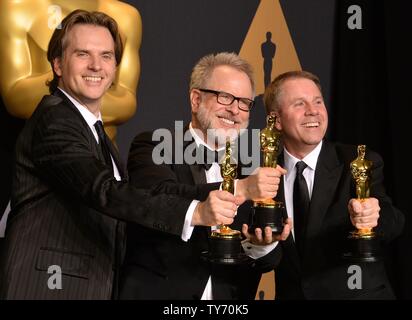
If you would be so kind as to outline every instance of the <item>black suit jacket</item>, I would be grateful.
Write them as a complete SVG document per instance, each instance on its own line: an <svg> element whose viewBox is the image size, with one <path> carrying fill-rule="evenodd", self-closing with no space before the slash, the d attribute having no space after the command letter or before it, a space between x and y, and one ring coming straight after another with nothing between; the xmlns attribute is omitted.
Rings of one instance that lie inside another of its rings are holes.
<svg viewBox="0 0 412 320"><path fill-rule="evenodd" d="M350 170L350 162L356 158L357 154L356 146L336 144L324 140L316 167L314 183L304 242L304 251L301 259L298 255L292 235L278 246L277 250L282 251L282 260L279 266L275 269L276 283L276 297L281 299L389 299L394 297L386 275L383 262L357 264L361 267L362 275L362 289L348 289L348 279L353 274L348 272L349 265L356 264L342 260L342 255L346 249L346 240L350 231L354 230L349 217L347 206L350 199L356 197ZM401 233L404 221L402 213L395 208L386 194L383 184L383 161L377 153L367 150L366 158L373 161L371 188L371 197L377 198L381 207L378 225L374 230L379 234L383 242L387 242ZM278 195L278 200L283 200L283 184ZM283 164L283 154L280 159Z"/></svg>
<svg viewBox="0 0 412 320"><path fill-rule="evenodd" d="M157 194L152 190L140 190L128 184L124 174L121 183L114 179L110 168L105 165L104 158L88 125L74 105L58 90L55 95L44 97L22 131L16 144L12 191L12 210L9 217L5 240L0 251L0 297L7 299L109 299L115 294L113 285L124 249L124 221L131 221L159 230L181 235L185 213L191 201L173 195L173 190L169 189L169 194ZM50 290L48 286L48 267L58 265L62 271L62 289ZM112 153L122 174L123 172L116 151L111 145Z"/></svg>
<svg viewBox="0 0 412 320"><path fill-rule="evenodd" d="M210 275L212 275L212 290L214 299L254 299L259 280L262 272L272 269L279 258L274 251L257 260L252 265L236 266L219 266L210 264L201 258L201 253L208 249L208 236L210 232L210 227L195 227L192 235L189 241L185 242L181 239L181 235L168 235L131 223L128 227L127 251L124 266L121 273L120 297L124 299L200 299ZM220 183L206 183L205 169L202 165L174 164L164 164L156 165L152 159L152 152L158 142L152 142L152 133L143 133L136 137L131 146L128 162L128 168L132 184L141 187L148 187L155 186L160 189L165 190L178 186L181 195L189 199L205 200L210 192L219 188ZM240 231L242 223L249 223L250 203L240 206L232 228ZM167 144L171 151L175 149L173 145ZM189 145L191 141L185 143L184 148ZM170 151L169 156L174 152Z"/></svg>

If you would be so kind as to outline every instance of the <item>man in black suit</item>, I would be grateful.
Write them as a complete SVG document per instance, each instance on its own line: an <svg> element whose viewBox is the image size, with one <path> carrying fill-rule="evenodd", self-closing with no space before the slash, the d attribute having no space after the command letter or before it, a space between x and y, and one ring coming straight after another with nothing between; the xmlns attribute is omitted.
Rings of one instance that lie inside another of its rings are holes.
<svg viewBox="0 0 412 320"><path fill-rule="evenodd" d="M53 68L54 78L49 85L52 94L43 98L21 133L16 144L12 191L12 207L5 239L0 252L0 299L109 299L116 296L118 267L124 255L124 221L132 221L161 232L181 235L186 212L191 201L177 195L177 189L169 188L166 193L159 194L158 190L138 189L127 182L127 175L120 162L118 153L106 135L102 126L100 108L103 95L112 84L123 49L116 22L104 13L75 10L62 21L62 28L55 30L49 43L48 58ZM225 208L217 213L210 209L209 201L194 209L193 224L231 222L237 208L234 195L219 190L220 204Z"/></svg>
<svg viewBox="0 0 412 320"><path fill-rule="evenodd" d="M138 187L156 187L160 189L179 188L182 195L192 200L192 207L218 191L222 180L219 164L213 159L204 166L203 161L191 162L190 156L203 148L209 151L222 150L227 136L236 138L240 129L244 129L248 126L249 112L253 105L254 93L254 81L250 65L236 54L223 52L215 55L208 55L202 58L193 69L190 86L190 99L192 114L192 120L185 132L183 142L183 129L180 138L177 129L172 140L163 140L160 144L156 137L159 131L140 134L134 140L129 153L128 166L131 182ZM231 228L238 230L242 228L244 235L248 238L242 245L247 254L255 259L253 265L238 265L232 266L214 265L202 259L202 252L208 250L208 237L212 228L204 227L195 227L190 223L193 210L189 208L186 217L187 221L180 236L163 234L133 223L128 224L128 236L125 263L121 273L121 281L120 298L128 299L254 299L261 272L270 270L280 258L273 253L278 239L286 239L291 225L286 225L283 234L272 238L271 228L262 231L258 228L254 236L247 233L250 209L250 204L240 207ZM285 173L281 168L258 168L254 175L236 181L235 194L246 199L265 199L275 197L281 175ZM171 161L159 161L156 155L162 156ZM191 191L193 186L197 187L196 192ZM166 148L160 153L161 145Z"/></svg>
<svg viewBox="0 0 412 320"><path fill-rule="evenodd" d="M267 87L264 97L265 106L268 114L277 115L276 128L282 132L284 147L279 162L288 172L281 181L278 198L285 202L288 214L294 221L294 230L287 240L281 243L276 249L283 256L279 266L275 269L276 281L276 297L280 299L393 299L394 296L386 275L383 261L375 262L357 262L343 260L342 256L347 248L347 238L351 230L374 228L377 235L386 243L401 233L404 221L402 213L393 206L383 187L383 161L377 153L367 149L366 159L373 161L372 176L370 186L370 197L362 201L357 200L350 165L357 156L356 146L333 143L324 139L328 123L328 115L323 99L319 79L313 74L303 71L293 71L280 75ZM306 191L308 200L306 207L304 201L297 202Z"/></svg>

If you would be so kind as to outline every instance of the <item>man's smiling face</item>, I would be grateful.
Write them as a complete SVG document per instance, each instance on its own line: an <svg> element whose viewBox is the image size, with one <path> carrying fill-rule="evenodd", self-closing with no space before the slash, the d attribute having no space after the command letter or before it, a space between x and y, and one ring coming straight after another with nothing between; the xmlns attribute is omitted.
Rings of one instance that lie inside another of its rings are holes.
<svg viewBox="0 0 412 320"><path fill-rule="evenodd" d="M208 129L215 129L224 134L227 133L239 132L239 130L247 128L249 120L249 112L238 109L238 100L234 100L232 104L227 106L217 102L217 96L212 93L202 92L194 88L191 93L192 111L192 124L194 128L199 129L206 135ZM252 86L248 77L245 73L228 66L223 65L215 68L206 84L204 89L212 90L229 93L236 97L247 98L251 100L254 99Z"/></svg>

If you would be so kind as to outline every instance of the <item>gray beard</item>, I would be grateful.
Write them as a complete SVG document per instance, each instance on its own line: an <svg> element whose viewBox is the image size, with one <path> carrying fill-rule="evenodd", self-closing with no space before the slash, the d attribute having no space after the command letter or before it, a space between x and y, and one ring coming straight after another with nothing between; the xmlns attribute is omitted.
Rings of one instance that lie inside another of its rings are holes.
<svg viewBox="0 0 412 320"><path fill-rule="evenodd" d="M217 129L212 127L212 123L210 119L208 119L207 113L204 106L200 106L197 115L197 119L202 129L206 128L207 134L207 141L214 142L218 149L219 148L224 147L226 143L226 138L229 137L232 142L236 140L239 136L239 132L235 129L227 129L229 130L221 129ZM248 128L249 120L240 129L244 129Z"/></svg>

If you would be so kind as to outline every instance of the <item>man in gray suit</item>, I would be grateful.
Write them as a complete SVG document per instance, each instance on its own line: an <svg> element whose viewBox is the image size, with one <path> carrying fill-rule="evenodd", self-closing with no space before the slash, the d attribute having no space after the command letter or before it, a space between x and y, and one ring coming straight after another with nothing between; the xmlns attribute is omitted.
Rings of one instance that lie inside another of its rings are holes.
<svg viewBox="0 0 412 320"><path fill-rule="evenodd" d="M105 134L102 124L100 110L102 97L112 84L117 66L120 62L123 49L116 22L104 13L75 10L62 21L62 28L54 31L48 47L48 59L53 67L54 79L49 83L51 95L44 97L21 133L16 145L11 202L12 210L10 214L5 240L0 249L0 299L108 299L116 297L117 269L122 259L124 246L124 221L134 222L159 231L180 235L190 201L177 195L178 191L171 188L159 195L158 190L139 189L127 183L127 175L119 159L118 153ZM192 224L197 225L230 224L241 201L224 190L213 194L223 205L219 208L211 208L209 199L195 209Z"/></svg>

